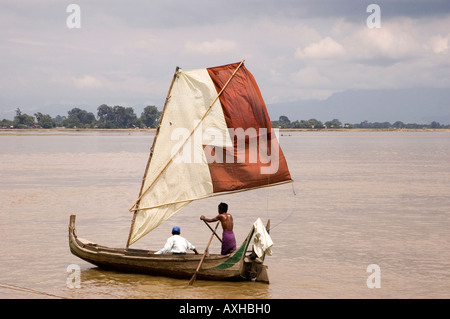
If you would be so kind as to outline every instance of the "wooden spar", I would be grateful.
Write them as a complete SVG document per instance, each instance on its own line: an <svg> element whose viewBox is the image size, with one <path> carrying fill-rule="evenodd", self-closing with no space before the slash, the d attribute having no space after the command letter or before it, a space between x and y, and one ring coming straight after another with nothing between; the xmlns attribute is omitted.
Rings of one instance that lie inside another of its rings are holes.
<svg viewBox="0 0 450 319"><path fill-rule="evenodd" d="M209 112L212 107L216 102L219 98L230 82L242 65L244 63L245 59L240 62L240 63L234 71L230 77L224 85L213 101L209 106L201 118L185 140L180 146L178 150L172 154L171 158L168 161L163 168L148 187L147 187L145 191L141 193L138 199L128 211L135 211L138 209L134 209L138 204L141 199L153 185L156 181L167 168L173 160L177 154L181 151L185 144L194 133L203 121L206 116Z"/></svg>
<svg viewBox="0 0 450 319"><path fill-rule="evenodd" d="M198 273L202 265L209 248L209 247L214 236L216 230L217 230L219 223L218 221L214 230L207 245L203 255L195 272L189 282L190 287L193 283L194 283Z"/></svg>
<svg viewBox="0 0 450 319"><path fill-rule="evenodd" d="M167 94L165 102L159 122L152 145L152 146L150 150L149 158L147 162L144 174L142 181L138 199L133 206L134 208L134 206L138 207L142 195L141 195L144 187L145 181L150 164L153 154L155 143L157 139L164 114L165 112L166 106L170 98L170 94L179 70L179 67L177 66L170 86ZM127 241L126 248L130 247L129 246L130 241L133 227L135 222L136 215L136 211L134 211L134 212L130 229L129 235Z"/></svg>
<svg viewBox="0 0 450 319"><path fill-rule="evenodd" d="M209 228L221 243L222 243L222 241L215 231L216 230L213 230L211 226L204 220L203 220L204 222Z"/></svg>
<svg viewBox="0 0 450 319"><path fill-rule="evenodd" d="M187 199L176 201L161 204L152 206L150 207L136 208L131 211L134 211L145 210L149 209L162 207L164 206L177 204L181 203L190 202L194 200L206 199L207 198L226 195L243 192L257 189L262 188L278 186L284 184L288 183L292 183L295 181L291 179L291 180L284 181L267 185L262 185L249 188L233 190L231 191L226 191L218 193L214 193L203 196L197 197L193 199Z"/></svg>

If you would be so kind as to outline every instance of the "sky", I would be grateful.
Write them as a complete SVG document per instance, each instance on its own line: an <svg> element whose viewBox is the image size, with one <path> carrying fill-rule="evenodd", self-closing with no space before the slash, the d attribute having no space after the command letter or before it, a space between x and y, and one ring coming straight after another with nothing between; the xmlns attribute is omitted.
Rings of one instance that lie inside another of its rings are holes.
<svg viewBox="0 0 450 319"><path fill-rule="evenodd" d="M187 70L221 65L245 60L245 64L255 77L267 105L273 105L298 101L326 101L346 92L411 92L411 90L432 89L445 93L450 87L450 1L446 0L346 0L238 1L160 0L137 1L97 0L83 1L39 0L0 0L0 118L13 119L17 108L30 115L39 112L52 115L66 115L71 108L78 107L94 112L100 104L134 107L139 117L139 109L147 105L155 105L161 110L176 66ZM443 94L442 112L449 114L448 94ZM79 16L74 16L77 12L67 8L71 4L78 4ZM380 11L373 11L368 9L369 4L377 4ZM364 110L367 114L378 112L374 107ZM345 103L353 103L350 96Z"/></svg>

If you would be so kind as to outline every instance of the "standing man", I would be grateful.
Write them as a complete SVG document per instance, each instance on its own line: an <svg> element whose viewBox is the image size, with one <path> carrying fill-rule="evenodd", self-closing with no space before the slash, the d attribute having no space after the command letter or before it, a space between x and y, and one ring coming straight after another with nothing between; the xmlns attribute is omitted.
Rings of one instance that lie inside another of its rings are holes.
<svg viewBox="0 0 450 319"><path fill-rule="evenodd" d="M233 230L233 218L231 214L227 213L228 207L227 203L220 203L218 206L218 213L220 214L210 220L203 215L199 218L209 223L213 222L220 221L223 229L222 242L221 254L226 255L236 250L236 241L235 236Z"/></svg>

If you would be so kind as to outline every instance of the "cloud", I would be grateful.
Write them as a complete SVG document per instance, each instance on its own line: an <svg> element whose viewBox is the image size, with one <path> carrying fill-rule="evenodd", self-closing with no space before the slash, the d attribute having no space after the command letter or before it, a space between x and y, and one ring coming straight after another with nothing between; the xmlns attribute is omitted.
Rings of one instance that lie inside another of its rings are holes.
<svg viewBox="0 0 450 319"><path fill-rule="evenodd" d="M351 90L367 90L384 89L393 90L423 87L430 87L439 88L450 87L450 77L448 73L450 66L450 54L449 45L450 35L445 27L450 21L450 15L443 15L432 18L424 18L398 17L394 19L384 19L380 29L370 29L365 25L365 21L357 22L344 19L327 20L327 29L315 29L322 35L307 43L296 47L293 51L291 63L293 70L288 71L289 79L286 83L287 88L275 88L283 92L287 100L306 99L313 97L319 99L326 99L333 93ZM283 96L279 93L277 101L282 101ZM284 74L277 74L277 78L282 78Z"/></svg>
<svg viewBox="0 0 450 319"><path fill-rule="evenodd" d="M238 47L238 44L234 41L222 39L216 39L212 41L195 42L193 41L187 41L185 45L185 49L190 53L207 55L223 53L227 53L235 51Z"/></svg>
<svg viewBox="0 0 450 319"><path fill-rule="evenodd" d="M298 48L296 51L295 56L299 58L308 59L329 59L343 56L346 51L344 47L340 44L328 36L318 42L310 44L303 49Z"/></svg>
<svg viewBox="0 0 450 319"><path fill-rule="evenodd" d="M72 79L75 86L79 88L82 88L93 89L102 87L103 85L101 81L93 76L87 75L82 76L84 77L76 78L76 77Z"/></svg>
<svg viewBox="0 0 450 319"><path fill-rule="evenodd" d="M297 84L304 88L322 88L330 85L330 81L327 77L320 73L320 72L317 68L309 66L301 69L291 75L291 79Z"/></svg>
<svg viewBox="0 0 450 319"><path fill-rule="evenodd" d="M295 52L295 57L300 59L311 60L326 60L353 61L359 63L363 62L372 65L379 63L383 64L396 63L402 60L406 60L420 55L423 50L422 40L419 34L410 31L417 29L412 19L399 19L398 21L392 22L385 22L381 28L377 29L368 28L363 25L359 25L339 20L332 26L328 32L335 35L332 37L329 35L302 48L297 48ZM445 41L438 39L433 42L434 48L445 49Z"/></svg>
<svg viewBox="0 0 450 319"><path fill-rule="evenodd" d="M383 27L377 29L361 28L349 36L345 40L349 50L349 59L362 60L366 61L370 64L370 60L375 61L379 60L392 61L393 64L403 60L408 60L419 56L423 50L422 44L419 35L412 32L416 27L411 19L399 19L399 21L388 23L384 23Z"/></svg>
<svg viewBox="0 0 450 319"><path fill-rule="evenodd" d="M429 46L434 53L439 53L437 54L449 52L448 51L449 36L445 37L444 37L440 35L436 35L436 36L431 37L429 41Z"/></svg>

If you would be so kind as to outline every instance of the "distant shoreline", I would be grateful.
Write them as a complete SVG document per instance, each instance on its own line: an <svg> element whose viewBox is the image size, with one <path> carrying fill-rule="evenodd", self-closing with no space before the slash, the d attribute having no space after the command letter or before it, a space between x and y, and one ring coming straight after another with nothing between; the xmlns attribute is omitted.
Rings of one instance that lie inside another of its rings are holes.
<svg viewBox="0 0 450 319"><path fill-rule="evenodd" d="M378 129L374 128L330 128L326 129L298 128L281 128L278 130L282 133L287 132L450 132L450 129L446 128L439 128L431 129L433 128L412 129L402 128L398 129L394 128L390 129L382 128ZM156 132L156 128L140 129L142 128L116 129L112 129L84 128L86 129L57 128L45 129L41 128L15 129L7 129L1 128L0 132L36 132L34 133L43 132L103 132L107 133L120 132Z"/></svg>
<svg viewBox="0 0 450 319"><path fill-rule="evenodd" d="M37 128L15 129L16 128L9 129L5 129L1 128L0 132L156 132L156 128L142 129L136 129L132 128L126 129L109 129L87 128L77 129L69 128L51 128L47 129L41 128Z"/></svg>
<svg viewBox="0 0 450 319"><path fill-rule="evenodd" d="M390 129L384 128L377 129L375 128L339 128L317 129L301 129L289 128L287 129L280 129L279 128L280 132L298 131L329 132L384 132L450 132L450 129L446 128L441 129L423 128L411 129L403 128L399 129L395 128Z"/></svg>

